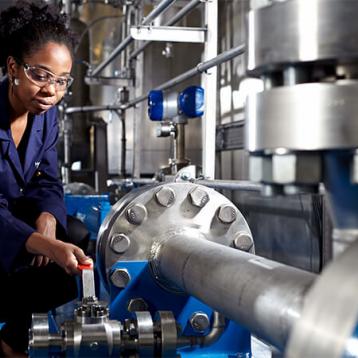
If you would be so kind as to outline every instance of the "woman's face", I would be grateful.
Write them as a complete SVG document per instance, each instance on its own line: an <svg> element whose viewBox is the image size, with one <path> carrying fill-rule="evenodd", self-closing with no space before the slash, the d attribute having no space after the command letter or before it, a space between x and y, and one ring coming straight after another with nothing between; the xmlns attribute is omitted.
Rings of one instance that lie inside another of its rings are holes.
<svg viewBox="0 0 358 358"><path fill-rule="evenodd" d="M8 70L9 76L13 79L18 79L12 83L12 88L10 91L10 102L14 108L15 112L29 112L35 114L39 114L45 112L60 101L66 92L66 86L63 85L70 74L72 66L72 60L70 51L65 45L52 42L48 42L39 50L28 56L23 59L23 62L20 66L11 56L8 61Z"/></svg>

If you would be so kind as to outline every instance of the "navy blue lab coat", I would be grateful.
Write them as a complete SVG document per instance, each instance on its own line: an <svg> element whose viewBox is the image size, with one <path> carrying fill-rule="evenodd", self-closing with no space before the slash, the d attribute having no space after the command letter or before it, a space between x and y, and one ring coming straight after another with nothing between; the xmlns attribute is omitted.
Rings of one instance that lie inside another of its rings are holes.
<svg viewBox="0 0 358 358"><path fill-rule="evenodd" d="M15 207L22 202L30 203L31 215L38 215L42 212L48 212L55 216L58 223L66 229L66 212L63 197L63 189L58 177L56 141L58 137L57 111L55 106L43 114L34 116L32 127L25 156L24 168L22 167L18 153L11 135L10 126L8 92L9 80L5 78L0 84L0 269L10 272L16 266L18 257L24 252L24 244L31 234L36 230L31 224L19 219L16 215Z"/></svg>

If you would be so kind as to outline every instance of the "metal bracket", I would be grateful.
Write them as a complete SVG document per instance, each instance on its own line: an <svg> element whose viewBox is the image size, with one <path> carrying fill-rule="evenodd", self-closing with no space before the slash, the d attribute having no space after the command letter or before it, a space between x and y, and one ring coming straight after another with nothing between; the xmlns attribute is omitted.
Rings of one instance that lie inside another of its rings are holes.
<svg viewBox="0 0 358 358"><path fill-rule="evenodd" d="M206 39L206 34L207 30L205 28L189 27L158 26L132 26L130 29L130 33L133 38L137 40L155 41L176 42L204 43Z"/></svg>

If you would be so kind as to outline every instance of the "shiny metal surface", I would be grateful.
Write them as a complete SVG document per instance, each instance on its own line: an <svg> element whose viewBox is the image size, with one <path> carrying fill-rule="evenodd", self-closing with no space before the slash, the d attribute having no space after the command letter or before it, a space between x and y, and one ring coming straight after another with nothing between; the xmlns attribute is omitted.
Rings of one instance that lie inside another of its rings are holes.
<svg viewBox="0 0 358 358"><path fill-rule="evenodd" d="M358 15L358 3L354 0L291 0L275 3L271 6L264 7L250 12L248 18L248 52L247 69L258 74L263 71L272 70L283 65L300 62L325 61L349 62L358 58L358 43L354 40L358 33L358 24L356 20Z"/></svg>
<svg viewBox="0 0 358 358"><path fill-rule="evenodd" d="M107 287L109 286L109 276L111 267L119 260L128 261L149 260L152 256L153 246L158 245L163 241L175 236L185 230L192 231L194 236L229 246L233 246L233 239L238 232L251 236L250 230L238 209L225 197L212 189L192 183L168 183L155 186L142 188L137 191L133 191L124 197L113 207L111 212L106 218L99 231L97 246L98 267ZM128 222L126 213L128 208L137 205L146 208L147 218L140 225L133 225ZM112 236L121 233L130 238L131 246L122 254L114 252L110 246L110 240ZM170 207L161 205L157 200L156 195L162 189L175 195L175 200ZM228 213L222 212L224 223L219 220L217 214L220 207L228 209ZM201 191L199 197L192 199L193 193Z"/></svg>
<svg viewBox="0 0 358 358"><path fill-rule="evenodd" d="M257 192L261 191L262 187L260 184L254 183L249 181L239 180L221 180L217 179L213 180L199 179L195 182L198 184L213 188L213 189L220 190L225 189L232 190L257 191Z"/></svg>
<svg viewBox="0 0 358 358"><path fill-rule="evenodd" d="M284 348L290 331L294 323L300 315L301 308L304 295L315 279L315 275L301 270L217 244L195 236L191 231L180 233L158 245L153 260L159 278L161 277L176 285L187 293L196 297L204 302L214 309L224 314L227 318L235 320L250 329L253 333L280 348Z"/></svg>
<svg viewBox="0 0 358 358"><path fill-rule="evenodd" d="M322 357L337 358L342 357L348 340L351 336L356 326L358 314L358 302L357 298L358 292L357 280L358 264L358 241L356 241L340 256L327 267L308 292L304 300L304 304L301 317L297 322L290 337L286 353L286 358L315 357Z"/></svg>
<svg viewBox="0 0 358 358"><path fill-rule="evenodd" d="M29 345L31 348L30 352L34 355L37 354L41 354L45 355L49 353L48 346L49 338L50 336L49 331L48 314L32 314L32 321L31 328L29 332Z"/></svg>
<svg viewBox="0 0 358 358"><path fill-rule="evenodd" d="M95 290L94 275L93 268L90 269L82 269L82 278L83 296L84 298L89 297L96 297Z"/></svg>
<svg viewBox="0 0 358 358"><path fill-rule="evenodd" d="M349 148L354 148L358 146L358 123L356 119L358 115L358 83L354 81L342 81L335 84L323 83L312 83L293 86L276 88L256 94L248 96L246 110L246 116L248 123L246 127L246 149L253 151L273 150L277 148L283 148L291 150L323 150Z"/></svg>
<svg viewBox="0 0 358 358"><path fill-rule="evenodd" d="M161 329L160 337L161 341L161 351L162 357L174 357L176 354L178 331L176 323L175 318L172 312L168 311L158 311L155 318L159 325Z"/></svg>
<svg viewBox="0 0 358 358"><path fill-rule="evenodd" d="M209 318L207 314L203 312L194 312L191 317L190 319L190 323L194 331L201 333L205 332L205 330L209 328L210 324L210 322Z"/></svg>
<svg viewBox="0 0 358 358"><path fill-rule="evenodd" d="M137 330L139 347L139 355L148 357L153 356L154 339L153 324L150 312L135 312L136 317L137 321Z"/></svg>

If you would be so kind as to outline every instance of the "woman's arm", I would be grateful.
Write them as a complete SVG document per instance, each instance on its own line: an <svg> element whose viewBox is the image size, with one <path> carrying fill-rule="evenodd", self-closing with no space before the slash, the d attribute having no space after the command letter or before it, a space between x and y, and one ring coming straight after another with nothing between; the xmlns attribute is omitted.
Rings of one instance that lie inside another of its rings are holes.
<svg viewBox="0 0 358 358"><path fill-rule="evenodd" d="M26 240L25 247L28 252L32 254L45 256L56 263L61 267L69 274L80 274L80 272L77 268L79 264L92 264L92 260L84 254L84 252L78 247L69 243L65 243L59 240L54 240L45 236L44 236L37 232L35 232Z"/></svg>

